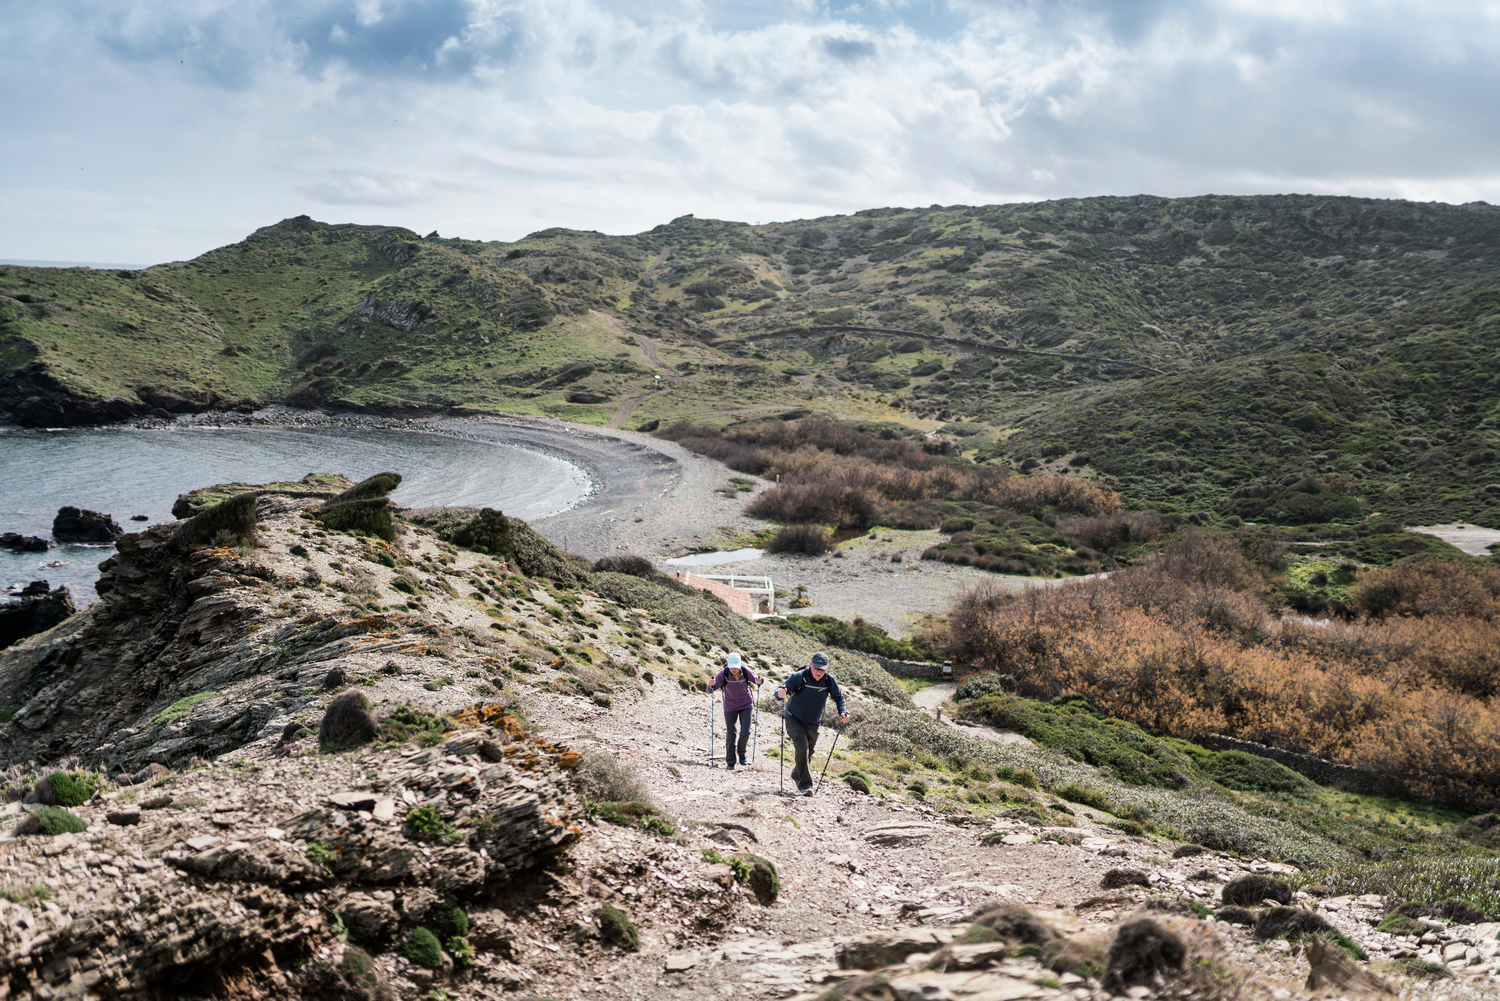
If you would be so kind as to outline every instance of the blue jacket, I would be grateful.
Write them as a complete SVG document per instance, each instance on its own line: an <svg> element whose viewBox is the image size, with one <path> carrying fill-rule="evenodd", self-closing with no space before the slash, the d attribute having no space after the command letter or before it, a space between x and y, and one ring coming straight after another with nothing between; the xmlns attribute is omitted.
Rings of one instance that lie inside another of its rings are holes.
<svg viewBox="0 0 1500 1001"><path fill-rule="evenodd" d="M804 668L789 676L785 683L788 695L783 713L786 718L791 719L810 729L816 729L820 724L826 701L831 693L840 714L847 711L843 694L831 672L825 673L822 681L814 681L810 668Z"/></svg>

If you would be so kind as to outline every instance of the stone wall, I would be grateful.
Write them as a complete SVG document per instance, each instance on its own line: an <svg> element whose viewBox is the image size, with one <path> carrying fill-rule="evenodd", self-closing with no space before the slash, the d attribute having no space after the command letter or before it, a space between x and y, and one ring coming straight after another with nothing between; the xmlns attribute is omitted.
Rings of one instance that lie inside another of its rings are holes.
<svg viewBox="0 0 1500 1001"><path fill-rule="evenodd" d="M1390 794L1395 791L1389 780L1377 774L1312 756L1222 735L1212 735L1200 741L1203 746L1218 751L1236 750L1272 759L1321 785L1343 788L1353 792L1379 794Z"/></svg>
<svg viewBox="0 0 1500 1001"><path fill-rule="evenodd" d="M952 680L954 676L950 665L922 662L911 662L896 660L873 654L866 654L889 673L897 677L918 678L940 680Z"/></svg>

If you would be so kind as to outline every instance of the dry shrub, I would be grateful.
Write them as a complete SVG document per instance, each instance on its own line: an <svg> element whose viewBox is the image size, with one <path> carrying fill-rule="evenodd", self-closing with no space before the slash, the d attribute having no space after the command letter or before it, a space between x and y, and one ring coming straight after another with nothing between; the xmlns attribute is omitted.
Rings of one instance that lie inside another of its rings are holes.
<svg viewBox="0 0 1500 1001"><path fill-rule="evenodd" d="M1104 986L1113 993L1124 993L1128 987L1153 982L1157 977L1182 971L1187 948L1175 933L1152 919L1140 918L1126 923L1119 928L1108 950Z"/></svg>
<svg viewBox="0 0 1500 1001"><path fill-rule="evenodd" d="M648 784L629 763L623 761L606 752L591 751L586 753L582 762L575 771L575 780L581 796L589 802L650 802L652 798Z"/></svg>
<svg viewBox="0 0 1500 1001"><path fill-rule="evenodd" d="M811 555L821 555L830 549L828 533L812 525L787 525L776 532L766 544L766 551L770 553L797 553Z"/></svg>
<svg viewBox="0 0 1500 1001"><path fill-rule="evenodd" d="M1459 560L1414 558L1389 569L1371 570L1362 575L1352 595L1354 607L1376 616L1460 616L1492 621L1500 617L1500 567L1482 566Z"/></svg>
<svg viewBox="0 0 1500 1001"><path fill-rule="evenodd" d="M1074 547L1081 545L1097 551L1112 551L1128 545L1148 543L1169 533L1172 527L1155 512L1128 514L1115 512L1080 518L1058 520L1055 529Z"/></svg>
<svg viewBox="0 0 1500 1001"><path fill-rule="evenodd" d="M908 524L901 506L930 500L970 500L1034 515L1054 509L1088 516L1119 512L1120 496L1081 477L1016 476L1001 468L954 467L910 439L882 439L826 417L812 416L795 422L767 421L725 432L685 422L658 431L658 435L752 475L780 478L778 486L758 496L745 510L756 516L789 523L832 523L844 527L869 527L877 523ZM925 528L939 520L922 510L918 519Z"/></svg>
<svg viewBox="0 0 1500 1001"><path fill-rule="evenodd" d="M363 693L351 690L340 695L331 701L320 724L318 734L320 746L327 748L350 748L363 745L373 740L378 730L378 723L368 709L368 701Z"/></svg>
<svg viewBox="0 0 1500 1001"><path fill-rule="evenodd" d="M1262 900L1271 899L1282 905L1290 904L1292 897L1291 887L1283 881L1265 875L1250 875L1233 880L1224 886L1221 892L1221 899L1225 905L1236 905L1248 907L1258 906Z"/></svg>
<svg viewBox="0 0 1500 1001"><path fill-rule="evenodd" d="M1153 563L1059 588L1009 592L984 584L961 595L950 614L943 646L954 663L1007 676L1018 695L1046 699L1077 692L1107 714L1190 739L1223 733L1333 759L1383 775L1396 791L1484 810L1500 805L1500 705L1491 698L1500 682L1500 621L1480 617L1404 618L1313 626L1273 618L1261 600L1263 582L1232 540L1189 533Z"/></svg>

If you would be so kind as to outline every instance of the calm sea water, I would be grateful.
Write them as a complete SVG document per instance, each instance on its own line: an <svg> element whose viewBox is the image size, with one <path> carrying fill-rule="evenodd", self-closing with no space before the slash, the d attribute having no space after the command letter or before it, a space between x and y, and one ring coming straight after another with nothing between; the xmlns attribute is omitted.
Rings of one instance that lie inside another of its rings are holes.
<svg viewBox="0 0 1500 1001"><path fill-rule="evenodd" d="M521 448L412 431L351 428L288 429L262 428L91 429L46 431L0 428L0 530L49 538L56 509L67 504L111 514L128 532L171 519L171 508L178 495L195 488L231 481L255 483L298 479L310 472L341 473L357 481L382 470L400 473L404 480L392 498L402 506L489 506L530 521L568 509L586 498L591 483L579 468L559 458ZM95 600L96 564L110 556L112 546L62 545L42 553L15 554L0 549L0 586L40 579L69 586L79 607ZM42 568L41 563L67 561L67 567ZM146 521L129 521L134 515L146 515Z"/></svg>

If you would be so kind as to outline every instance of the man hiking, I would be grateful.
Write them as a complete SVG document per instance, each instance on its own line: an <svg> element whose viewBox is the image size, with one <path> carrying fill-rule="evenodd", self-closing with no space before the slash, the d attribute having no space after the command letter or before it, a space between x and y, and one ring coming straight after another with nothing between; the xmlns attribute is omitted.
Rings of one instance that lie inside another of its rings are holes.
<svg viewBox="0 0 1500 1001"><path fill-rule="evenodd" d="M727 769L733 771L736 764L747 766L746 750L750 739L754 698L751 686L759 686L762 682L742 662L741 656L738 652L728 654L725 666L711 682L710 691L722 690L724 694L723 707L725 723ZM740 732L736 740L737 725Z"/></svg>
<svg viewBox="0 0 1500 1001"><path fill-rule="evenodd" d="M787 700L783 710L784 727L792 739L795 751L795 766L791 775L798 789L798 795L812 796L813 782L809 767L809 760L814 752L823 711L829 695L833 696L842 722L848 722L849 718L844 697L835 679L829 671L829 659L825 653L814 653L808 666L792 674L775 693L777 700Z"/></svg>

